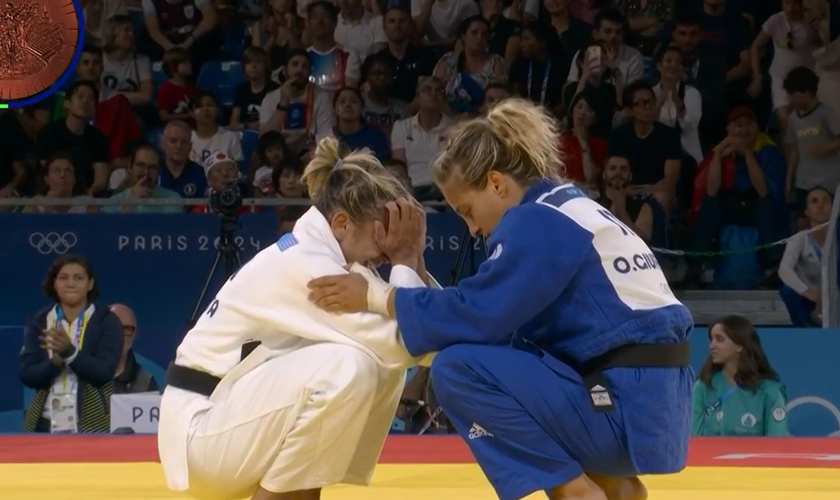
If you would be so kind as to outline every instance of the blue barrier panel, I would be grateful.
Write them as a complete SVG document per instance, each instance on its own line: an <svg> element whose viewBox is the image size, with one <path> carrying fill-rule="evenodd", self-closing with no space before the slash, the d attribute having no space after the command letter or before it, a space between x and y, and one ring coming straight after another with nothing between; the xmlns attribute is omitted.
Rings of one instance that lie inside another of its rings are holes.
<svg viewBox="0 0 840 500"><path fill-rule="evenodd" d="M78 252L87 256L94 265L103 294L100 303L124 302L137 312L140 332L135 347L145 364L161 382L163 371L173 356L214 258L214 243L218 236L219 222L216 216L199 214L177 215L18 215L0 214L0 272L5 284L0 294L0 432L19 431L26 393L18 380L17 356L20 349L23 326L29 316L48 304L41 292L41 282L48 266L59 255ZM761 329L762 342L773 365L780 372L791 402L790 423L792 432L801 436L840 435L840 368L833 358L840 347L840 332L817 329ZM462 238L463 226L455 216L448 214L429 215L429 236L426 256L429 269L440 281L447 282ZM253 214L242 217L237 239L245 260L277 239L277 218L275 214ZM697 328L692 335L692 364L698 368L707 354L706 328ZM212 291L219 285L219 277L213 282ZM480 260L482 252L477 250L473 254Z"/></svg>

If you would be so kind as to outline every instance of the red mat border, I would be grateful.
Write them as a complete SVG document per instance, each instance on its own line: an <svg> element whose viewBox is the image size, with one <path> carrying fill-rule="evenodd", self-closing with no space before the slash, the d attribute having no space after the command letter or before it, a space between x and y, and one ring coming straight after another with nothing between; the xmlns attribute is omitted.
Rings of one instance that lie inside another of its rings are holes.
<svg viewBox="0 0 840 500"><path fill-rule="evenodd" d="M730 466L840 468L840 439L824 438L694 438L690 445L689 466ZM158 462L156 436L56 436L8 435L0 437L0 464L23 463L109 463ZM464 442L456 436L389 436L380 459L380 463L451 464L473 463L474 459Z"/></svg>

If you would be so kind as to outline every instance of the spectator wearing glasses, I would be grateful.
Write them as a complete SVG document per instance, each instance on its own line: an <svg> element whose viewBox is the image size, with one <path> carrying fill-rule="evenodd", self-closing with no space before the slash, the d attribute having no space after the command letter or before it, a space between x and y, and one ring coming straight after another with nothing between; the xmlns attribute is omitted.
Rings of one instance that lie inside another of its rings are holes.
<svg viewBox="0 0 840 500"><path fill-rule="evenodd" d="M124 304L114 304L109 307L110 311L118 318L122 326L123 340L122 354L114 378L114 394L122 394L139 393L159 391L159 387L153 375L142 368L135 356L132 347L137 335L137 321L134 312Z"/></svg>
<svg viewBox="0 0 840 500"><path fill-rule="evenodd" d="M121 184L126 187L111 198L120 200L163 199L181 198L177 193L159 186L160 157L154 145L143 143L135 148L130 156L126 178ZM110 205L103 207L102 212L145 213L183 213L183 206L124 205Z"/></svg>

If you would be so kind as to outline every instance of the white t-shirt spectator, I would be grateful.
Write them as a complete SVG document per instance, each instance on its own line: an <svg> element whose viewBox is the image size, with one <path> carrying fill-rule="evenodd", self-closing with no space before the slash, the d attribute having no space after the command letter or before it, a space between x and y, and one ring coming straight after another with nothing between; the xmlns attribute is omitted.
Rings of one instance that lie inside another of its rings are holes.
<svg viewBox="0 0 840 500"><path fill-rule="evenodd" d="M641 53L636 49L623 44L619 52L617 65L625 85L644 78L644 59ZM578 66L573 63L570 68L567 82L577 82L580 76ZM577 61L579 54L579 50L573 57L572 61Z"/></svg>
<svg viewBox="0 0 840 500"><path fill-rule="evenodd" d="M388 42L385 34L382 16L375 16L366 11L361 19L355 22L347 21L340 13L338 17L338 22L334 34L334 38L338 44L356 53L360 61L364 61L368 55L372 54L372 49L375 44Z"/></svg>
<svg viewBox="0 0 840 500"><path fill-rule="evenodd" d="M199 138L194 130L192 134L192 147L190 155L190 159L200 165L204 165L204 161L217 151L221 151L236 162L243 162L244 158L240 138L238 133L219 127L216 134L209 138Z"/></svg>
<svg viewBox="0 0 840 500"><path fill-rule="evenodd" d="M672 98L665 101L660 111L659 121L670 127L680 127L681 135L681 144L684 151L694 158L698 165L703 161L702 147L699 139L698 128L702 114L702 97L698 90L691 86L685 86L682 99L686 110L680 115L677 105ZM663 91L658 83L653 89L658 100Z"/></svg>
<svg viewBox="0 0 840 500"><path fill-rule="evenodd" d="M481 13L478 3L471 0L437 0L433 5L429 19L429 25L424 36L430 41L439 41L452 39L458 36L461 22L470 17ZM420 15L425 5L430 0L411 0L411 16L415 19Z"/></svg>
<svg viewBox="0 0 840 500"><path fill-rule="evenodd" d="M769 17L762 27L762 31L771 38L774 46L773 57L768 73L775 79L783 80L790 70L799 66L814 67L814 59L811 53L813 49L809 44L810 28L803 23L790 24L783 12L779 12ZM791 41L793 48L787 47Z"/></svg>
<svg viewBox="0 0 840 500"><path fill-rule="evenodd" d="M103 54L103 71L101 79L103 87L119 92L135 92L139 90L142 82L152 80L152 66L149 58L140 54L135 53L123 60L117 60L113 59L107 54Z"/></svg>
<svg viewBox="0 0 840 500"><path fill-rule="evenodd" d="M426 186L432 184L431 163L444 146L447 139L448 131L456 122L444 115L443 115L439 124L431 130L426 131L419 125L417 115L398 121L393 126L391 137L392 151L404 150L408 172L414 186Z"/></svg>

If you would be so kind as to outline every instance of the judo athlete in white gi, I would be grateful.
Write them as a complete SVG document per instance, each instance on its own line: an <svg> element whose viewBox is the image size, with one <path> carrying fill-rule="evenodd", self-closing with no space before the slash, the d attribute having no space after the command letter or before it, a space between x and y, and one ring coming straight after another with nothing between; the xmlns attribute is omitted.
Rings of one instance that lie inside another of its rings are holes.
<svg viewBox="0 0 840 500"><path fill-rule="evenodd" d="M554 120L523 100L508 100L496 107L485 117L457 125L450 133L447 146L434 165L434 178L449 203L465 221L472 234L488 236L489 257L473 276L442 290L395 288L384 282L354 274L313 279L311 299L325 310L347 312L370 310L396 319L409 352L414 356L439 351L431 366L431 377L441 405L502 500L514 500L543 489L552 500L642 500L648 495L637 475L676 473L685 466L690 427L692 374L686 340L693 323L689 312L674 296L649 247L624 224L573 185L559 181L558 137ZM387 294L387 300L370 301Z"/></svg>
<svg viewBox="0 0 840 500"><path fill-rule="evenodd" d="M368 485L403 391L406 368L417 363L402 344L395 320L367 312L339 316L322 311L307 300L307 282L316 277L343 273L350 262L372 265L385 261L379 246L389 248L390 240L410 241L403 252L420 255L425 244L425 219L420 205L402 201L395 231L385 232L386 202L411 196L397 178L388 173L368 151L356 152L340 160L336 140L322 140L303 177L314 204L289 233L248 262L224 284L212 302L183 340L167 373L167 387L162 397L158 441L160 457L169 488L201 499L318 500L321 487L339 483ZM423 262L415 261L408 266L394 265L390 282L395 286L425 286Z"/></svg>

